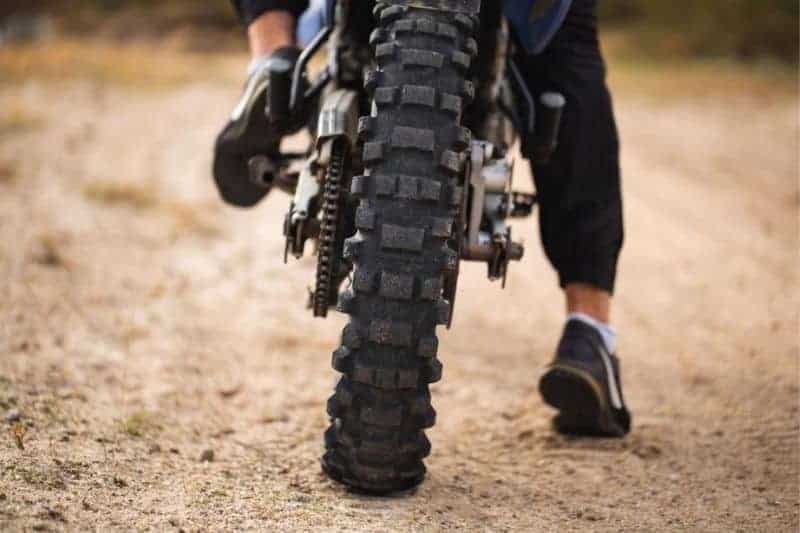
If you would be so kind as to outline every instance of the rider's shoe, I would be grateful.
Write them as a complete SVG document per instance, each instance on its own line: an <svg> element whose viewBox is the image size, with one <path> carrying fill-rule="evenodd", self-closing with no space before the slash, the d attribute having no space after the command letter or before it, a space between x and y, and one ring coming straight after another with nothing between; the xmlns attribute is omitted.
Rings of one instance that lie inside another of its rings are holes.
<svg viewBox="0 0 800 533"><path fill-rule="evenodd" d="M622 392L618 357L608 352L601 336L595 328L577 319L572 319L567 322L554 360L545 370L539 384L540 391L546 403L559 410L559 414L553 419L554 428L562 434L590 436L622 437L630 431L631 416L625 405Z"/></svg>
<svg viewBox="0 0 800 533"><path fill-rule="evenodd" d="M222 197L227 203L241 207L250 207L258 203L269 191L269 186L253 182L250 177L249 166L250 159L257 155L275 158L279 154L281 137L287 132L270 122L266 114L266 107L270 68L278 61L287 62L292 69L299 55L299 50L293 47L280 48L252 71L245 85L243 93L228 122L217 138L214 150L213 173L215 182Z"/></svg>

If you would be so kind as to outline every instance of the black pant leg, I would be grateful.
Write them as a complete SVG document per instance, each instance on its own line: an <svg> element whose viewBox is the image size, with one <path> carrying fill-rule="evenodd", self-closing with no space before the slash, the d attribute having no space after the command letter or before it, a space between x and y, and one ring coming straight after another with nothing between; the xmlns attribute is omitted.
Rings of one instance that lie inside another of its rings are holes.
<svg viewBox="0 0 800 533"><path fill-rule="evenodd" d="M308 8L309 0L232 0L233 4L240 16L243 22L247 25L264 13L268 11L277 10L287 11L298 17Z"/></svg>
<svg viewBox="0 0 800 533"><path fill-rule="evenodd" d="M567 99L557 150L548 164L532 166L540 202L540 226L542 242L548 258L558 272L561 286L574 282L582 282L613 292L619 255L623 241L623 223L619 158L619 144L611 98L605 82L605 66L601 53L597 33L596 0L575 0L564 24L546 50L539 56L522 58L527 82L534 95L549 90L560 91Z"/></svg>

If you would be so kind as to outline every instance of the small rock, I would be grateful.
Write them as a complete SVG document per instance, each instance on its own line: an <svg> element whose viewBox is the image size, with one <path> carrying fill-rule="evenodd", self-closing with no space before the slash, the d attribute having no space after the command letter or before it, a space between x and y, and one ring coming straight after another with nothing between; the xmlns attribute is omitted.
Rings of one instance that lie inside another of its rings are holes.
<svg viewBox="0 0 800 533"><path fill-rule="evenodd" d="M205 449L200 456L200 461L203 462L213 462L215 457L215 455L214 450L210 449Z"/></svg>
<svg viewBox="0 0 800 533"><path fill-rule="evenodd" d="M46 508L38 513L36 517L43 520L48 520L66 523L67 521L63 514L60 510L52 508ZM40 531L48 531L52 529L45 524L45 529L36 529L35 525L33 530Z"/></svg>
<svg viewBox="0 0 800 533"><path fill-rule="evenodd" d="M644 446L637 447L632 450L633 454L642 459L647 460L654 459L662 455L662 450L658 446L652 445L646 445Z"/></svg>
<svg viewBox="0 0 800 533"><path fill-rule="evenodd" d="M169 452L176 455L180 455L180 450L177 448L173 447L169 449Z"/></svg>
<svg viewBox="0 0 800 533"><path fill-rule="evenodd" d="M232 387L224 389L219 390L218 392L221 397L227 399L232 398L237 395L242 391L242 385L237 385Z"/></svg>
<svg viewBox="0 0 800 533"><path fill-rule="evenodd" d="M152 443L148 449L148 453L152 455L153 454L157 454L161 452L162 451L160 445L157 443Z"/></svg>
<svg viewBox="0 0 800 533"><path fill-rule="evenodd" d="M529 429L523 431L518 434L518 439L520 440L524 440L529 438L533 436L534 435L534 431Z"/></svg>
<svg viewBox="0 0 800 533"><path fill-rule="evenodd" d="M15 408L8 411L5 417L5 423L14 423L20 420L22 416L20 410Z"/></svg>

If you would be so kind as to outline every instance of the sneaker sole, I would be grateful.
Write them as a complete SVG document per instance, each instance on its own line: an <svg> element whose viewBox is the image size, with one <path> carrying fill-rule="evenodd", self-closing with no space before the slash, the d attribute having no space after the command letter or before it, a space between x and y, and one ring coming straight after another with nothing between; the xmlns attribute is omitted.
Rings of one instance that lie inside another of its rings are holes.
<svg viewBox="0 0 800 533"><path fill-rule="evenodd" d="M247 208L255 206L267 195L268 190L249 181L249 177L245 174L247 170L247 163L244 156L240 156L217 149L213 164L213 175L219 191L223 199L228 203L238 207Z"/></svg>
<svg viewBox="0 0 800 533"><path fill-rule="evenodd" d="M555 424L558 431L567 434L590 436L621 436L625 433L614 420L600 383L586 371L569 366L557 364L549 367L540 380L539 389L545 402L560 411Z"/></svg>
<svg viewBox="0 0 800 533"><path fill-rule="evenodd" d="M234 206L246 208L252 207L259 203L267 194L269 190L250 181L248 165L250 157L241 151L243 147L254 155L259 155L260 151L250 146L254 139L259 139L266 134L267 123L258 124L250 114L264 111L266 103L266 96L262 94L255 99L250 107L240 110L240 115L237 120L244 121L244 125L229 122L217 138L214 149L213 172L214 178L221 195L226 202ZM242 116L246 112L248 116Z"/></svg>

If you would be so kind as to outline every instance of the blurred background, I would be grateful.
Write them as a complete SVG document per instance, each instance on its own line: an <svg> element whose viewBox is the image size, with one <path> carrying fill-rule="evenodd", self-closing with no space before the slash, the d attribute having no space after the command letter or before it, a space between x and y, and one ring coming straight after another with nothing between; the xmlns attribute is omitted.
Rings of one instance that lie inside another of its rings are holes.
<svg viewBox="0 0 800 533"><path fill-rule="evenodd" d="M632 51L660 58L729 58L742 61L774 60L792 63L798 58L798 2L791 0L726 0L722 3L718 0L604 0L599 3L605 30L624 32L634 42L628 43ZM63 35L112 37L118 39L143 38L162 38L175 32L209 32L216 37L235 35L239 32L230 7L226 1L202 2L191 0L75 0L71 2L38 0L5 0L0 8L2 27L0 38L4 42L36 39L56 33ZM204 48L201 42L189 42L187 46ZM241 43L233 42L224 44L241 47Z"/></svg>
<svg viewBox="0 0 800 533"><path fill-rule="evenodd" d="M223 206L212 185L210 166L212 143L239 96L248 60L241 29L227 0L0 0L0 419L5 420L0 437L0 530L287 530L286 523L307 531L443 530L796 531L800 510L798 291L798 0L601 0L601 33L622 141L626 228L614 313L634 431L624 442L569 440L554 434L536 388L537 371L550 360L563 323L562 299L554 274L540 250L536 219L515 224L514 233L526 241L526 260L511 269L508 291L487 283L482 265L464 266L453 330L440 337L446 378L433 388L437 419L430 478L419 492L397 501L376 501L345 493L321 477L317 460L326 420L324 402L331 390L330 352L342 329L341 315L315 321L305 307L316 258L283 265L281 226L289 198L274 192L257 210L241 211ZM517 164L517 187L531 187L525 164Z"/></svg>
<svg viewBox="0 0 800 533"><path fill-rule="evenodd" d="M5 0L0 7L0 64L4 80L73 78L82 75L98 80L120 81L131 85L172 84L213 77L195 67L202 53L202 65L233 65L234 54L246 52L241 29L228 1L201 2L193 0L77 0L73 1ZM798 2L791 0L695 0L603 0L600 5L604 46L613 66L612 73L618 83L652 87L669 78L672 91L717 89L732 83L753 89L781 82L784 89L794 83L798 58ZM220 80L227 71L232 82L242 77L234 70L214 68L213 78ZM155 48L159 52L155 57L149 52Z"/></svg>

